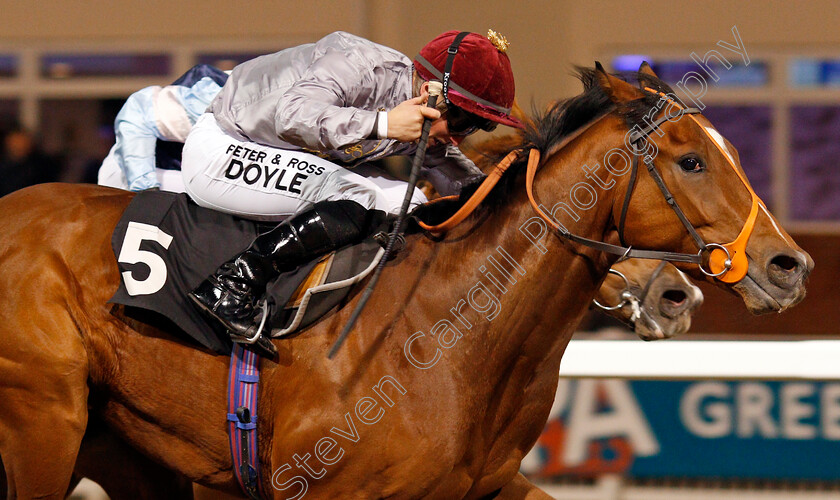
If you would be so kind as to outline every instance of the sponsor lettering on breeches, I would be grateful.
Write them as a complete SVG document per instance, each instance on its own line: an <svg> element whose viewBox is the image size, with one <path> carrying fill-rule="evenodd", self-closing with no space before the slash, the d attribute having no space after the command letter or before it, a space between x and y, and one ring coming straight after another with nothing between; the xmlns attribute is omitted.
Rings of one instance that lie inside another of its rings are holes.
<svg viewBox="0 0 840 500"><path fill-rule="evenodd" d="M231 155L231 159L226 168L224 174L227 179L238 180L249 185L259 184L266 189L270 187L277 190L301 195L300 185L311 175L319 176L324 173L324 167L293 157L285 161L280 153L276 153L269 160L267 152L252 149L239 145L231 144L225 152Z"/></svg>

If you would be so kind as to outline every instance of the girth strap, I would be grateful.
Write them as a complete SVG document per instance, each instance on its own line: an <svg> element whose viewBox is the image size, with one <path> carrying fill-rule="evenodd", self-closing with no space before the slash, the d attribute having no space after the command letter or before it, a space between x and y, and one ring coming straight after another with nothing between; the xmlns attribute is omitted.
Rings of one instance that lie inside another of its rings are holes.
<svg viewBox="0 0 840 500"><path fill-rule="evenodd" d="M257 410L259 379L259 356L249 349L245 349L240 343L234 343L231 354L228 390L228 411L227 415L229 440L234 472L237 482L249 498L256 500L263 498L260 477L259 449L257 439Z"/></svg>

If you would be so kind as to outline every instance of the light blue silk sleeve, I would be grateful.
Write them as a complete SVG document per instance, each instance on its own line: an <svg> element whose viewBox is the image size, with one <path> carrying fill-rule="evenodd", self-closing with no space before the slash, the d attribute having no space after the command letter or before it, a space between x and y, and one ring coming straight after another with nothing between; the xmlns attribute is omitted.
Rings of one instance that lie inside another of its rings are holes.
<svg viewBox="0 0 840 500"><path fill-rule="evenodd" d="M180 87L179 93L184 107L191 123L194 124L201 115L205 113L210 103L216 96L220 92L221 88L215 81L208 77L204 77L191 87Z"/></svg>
<svg viewBox="0 0 840 500"><path fill-rule="evenodd" d="M155 124L154 97L161 87L147 87L131 95L118 114L115 121L115 159L125 174L129 190L138 191L160 186L155 171L155 152L156 140L159 133Z"/></svg>
<svg viewBox="0 0 840 500"><path fill-rule="evenodd" d="M158 125L165 126L168 122L182 120L184 112L189 120L189 126L193 125L206 110L209 104L222 88L209 77L204 77L191 87L179 86L169 86L165 88L176 97L177 110L170 105L159 108L156 101L157 94L161 91L161 87L148 87L131 95L117 116L115 123L116 146L115 157L126 178L130 191L138 191L160 186L155 171L155 155L156 139L173 140L163 133Z"/></svg>

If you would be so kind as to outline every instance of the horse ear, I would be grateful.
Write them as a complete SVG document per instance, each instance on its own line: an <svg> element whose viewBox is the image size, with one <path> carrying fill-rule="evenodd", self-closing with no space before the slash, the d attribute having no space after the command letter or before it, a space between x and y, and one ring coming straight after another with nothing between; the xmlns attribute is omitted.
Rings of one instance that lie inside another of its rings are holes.
<svg viewBox="0 0 840 500"><path fill-rule="evenodd" d="M612 101L616 103L629 101L639 98L639 92L631 85L624 81L607 73L604 69L600 62L596 61L595 74L598 85L605 91Z"/></svg>
<svg viewBox="0 0 840 500"><path fill-rule="evenodd" d="M639 71L640 74L642 74L653 77L658 79L658 76L656 75L647 61L643 61L640 66Z"/></svg>

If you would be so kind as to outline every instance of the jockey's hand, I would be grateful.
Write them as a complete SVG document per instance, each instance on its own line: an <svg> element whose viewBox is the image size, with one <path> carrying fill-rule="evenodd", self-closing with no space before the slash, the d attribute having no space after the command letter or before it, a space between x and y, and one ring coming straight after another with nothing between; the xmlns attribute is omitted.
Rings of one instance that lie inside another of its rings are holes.
<svg viewBox="0 0 840 500"><path fill-rule="evenodd" d="M423 95L404 101L388 112L388 138L397 140L401 142L411 142L419 139L422 132L423 120L427 118L434 120L440 118L440 111L434 108L427 107L425 104L428 96L424 93Z"/></svg>

